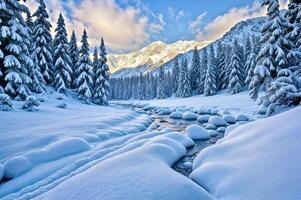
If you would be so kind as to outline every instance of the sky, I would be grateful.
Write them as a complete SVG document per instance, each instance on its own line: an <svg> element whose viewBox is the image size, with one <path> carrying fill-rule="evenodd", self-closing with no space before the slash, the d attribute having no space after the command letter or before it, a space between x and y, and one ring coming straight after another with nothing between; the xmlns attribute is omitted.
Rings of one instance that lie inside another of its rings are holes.
<svg viewBox="0 0 301 200"><path fill-rule="evenodd" d="M44 0L50 15L54 29L60 12L64 15L67 26L67 30L69 34L75 30L79 42L83 29L87 30L91 47L97 46L100 42L101 37L103 36L110 53L127 53L141 48L155 41L160 40L166 43L172 43L181 40L213 41L219 38L238 22L244 20L265 15L266 11L260 4L260 0ZM32 12L36 9L36 4L34 0L30 0L26 2ZM280 0L281 8L285 8L287 5L286 0Z"/></svg>

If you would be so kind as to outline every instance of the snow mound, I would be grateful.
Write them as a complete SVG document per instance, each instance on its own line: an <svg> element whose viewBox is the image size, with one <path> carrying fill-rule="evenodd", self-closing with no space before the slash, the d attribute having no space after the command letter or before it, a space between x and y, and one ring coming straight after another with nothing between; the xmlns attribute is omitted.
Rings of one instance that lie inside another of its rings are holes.
<svg viewBox="0 0 301 200"><path fill-rule="evenodd" d="M208 123L212 124L216 126L225 126L227 123L222 117L218 116L211 116L208 121Z"/></svg>
<svg viewBox="0 0 301 200"><path fill-rule="evenodd" d="M155 137L141 146L132 150L107 159L97 164L84 172L70 178L65 181L53 189L41 195L39 198L44 199L65 199L63 200L79 199L92 200L101 198L103 200L117 200L122 199L126 200L141 199L176 199L183 200L188 198L192 199L213 200L210 194L201 187L189 179L171 169L171 165L178 160L185 154L186 150L183 144L187 143L190 139L184 140L185 136L179 133L173 133ZM172 138L183 138L179 141Z"/></svg>
<svg viewBox="0 0 301 200"><path fill-rule="evenodd" d="M187 111L189 112L185 112L183 115L183 119L186 120L197 120L198 116L198 115L194 113Z"/></svg>
<svg viewBox="0 0 301 200"><path fill-rule="evenodd" d="M220 127L216 130L220 133L224 133L226 129L225 127Z"/></svg>
<svg viewBox="0 0 301 200"><path fill-rule="evenodd" d="M208 132L211 136L212 137L216 137L218 134L218 132L214 130L208 130Z"/></svg>
<svg viewBox="0 0 301 200"><path fill-rule="evenodd" d="M289 111L266 119L256 121L239 127L233 130L228 136L221 140L216 144L201 151L193 162L193 171L190 176L192 180L206 188L208 192L218 199L237 200L265 200L269 199L286 200L297 200L301 199L301 192L300 188L301 182L301 166L300 157L301 147L300 143L301 139L301 124L297 119L301 119L301 106Z"/></svg>
<svg viewBox="0 0 301 200"><path fill-rule="evenodd" d="M241 114L236 117L236 121L249 121L249 117L245 115Z"/></svg>
<svg viewBox="0 0 301 200"><path fill-rule="evenodd" d="M236 121L235 117L229 114L227 114L223 116L223 118L227 123L232 124L236 123Z"/></svg>
<svg viewBox="0 0 301 200"><path fill-rule="evenodd" d="M68 138L60 140L48 146L43 149L30 152L23 155L25 157L33 164L37 164L46 162L56 160L60 158L79 153L89 150L92 148L90 144L84 140L80 138L76 138L70 137L72 138Z"/></svg>
<svg viewBox="0 0 301 200"><path fill-rule="evenodd" d="M202 115L198 117L197 120L198 121L202 123L207 123L209 119L211 116L209 115Z"/></svg>
<svg viewBox="0 0 301 200"><path fill-rule="evenodd" d="M20 156L16 157L15 157L8 160L4 163L4 177L9 178L7 179L12 179L21 175L29 171L32 167L32 166L28 159L24 157Z"/></svg>
<svg viewBox="0 0 301 200"><path fill-rule="evenodd" d="M160 115L167 115L171 114L172 111L168 108L162 108L164 109L160 109L158 113Z"/></svg>
<svg viewBox="0 0 301 200"><path fill-rule="evenodd" d="M169 117L173 119L182 119L183 117L183 113L178 111L174 112L172 112Z"/></svg>
<svg viewBox="0 0 301 200"><path fill-rule="evenodd" d="M198 125L191 125L187 127L185 131L185 134L189 137L194 140L205 140L210 139L210 133L204 128Z"/></svg>

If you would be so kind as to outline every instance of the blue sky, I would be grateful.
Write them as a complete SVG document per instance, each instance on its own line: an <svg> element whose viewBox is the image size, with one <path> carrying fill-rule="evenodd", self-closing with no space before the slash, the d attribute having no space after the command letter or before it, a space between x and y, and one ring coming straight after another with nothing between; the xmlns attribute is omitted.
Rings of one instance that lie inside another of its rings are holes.
<svg viewBox="0 0 301 200"><path fill-rule="evenodd" d="M80 39L83 29L87 29L91 48L99 44L101 37L104 37L107 45L110 52L117 53L126 53L143 47L156 40L161 40L167 43L172 43L181 40L196 40L201 41L208 40L213 41L219 38L233 26L240 21L256 17L265 15L265 8L260 6L260 0L65 0L59 1L55 0L45 0L54 28L60 12L65 16L68 31L69 35L73 29L76 33L79 40ZM34 11L36 7L34 0L28 2L30 9ZM284 7L286 0L281 0L281 6Z"/></svg>

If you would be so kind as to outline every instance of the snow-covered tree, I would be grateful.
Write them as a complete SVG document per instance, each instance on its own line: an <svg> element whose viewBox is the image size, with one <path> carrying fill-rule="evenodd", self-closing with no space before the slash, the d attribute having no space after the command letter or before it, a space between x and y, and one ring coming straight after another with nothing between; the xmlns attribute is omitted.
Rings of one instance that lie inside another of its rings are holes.
<svg viewBox="0 0 301 200"><path fill-rule="evenodd" d="M36 63L32 63L34 64L29 70L29 75L32 81L30 85L29 84L31 91L38 93L41 93L45 91L46 89L46 83L41 73L41 71L39 67ZM31 58L34 58L34 48L33 29L34 25L32 19L32 15L31 17L30 12L27 16L26 22L29 32L30 37L29 38L30 42L29 49L29 53Z"/></svg>
<svg viewBox="0 0 301 200"><path fill-rule="evenodd" d="M259 90L260 90L261 86L265 86L270 84L269 82L276 77L280 69L284 68L288 65L288 61L287 56L289 52L288 51L293 44L284 37L285 30L287 29L287 22L280 13L278 0L263 0L263 5L268 5L268 19L263 25L261 30L262 36L260 42L264 45L262 45L259 53L257 59L257 67L255 69L254 76L251 82L250 87L250 93L252 98L257 99Z"/></svg>
<svg viewBox="0 0 301 200"><path fill-rule="evenodd" d="M213 46L211 44L208 50L208 61L207 65L205 81L204 88L204 94L207 96L215 95L217 92L217 81L216 83L217 77L217 73L216 69L217 69L215 56Z"/></svg>
<svg viewBox="0 0 301 200"><path fill-rule="evenodd" d="M220 73L222 73L221 80L221 88L219 89L224 89L228 88L229 83L229 79L231 71L231 64L232 52L232 48L234 48L230 45L226 45L224 51L225 61L225 65L223 71Z"/></svg>
<svg viewBox="0 0 301 200"><path fill-rule="evenodd" d="M78 63L79 57L79 49L78 49L76 36L74 31L73 31L70 39L69 46L69 53L71 61L71 66L73 74L72 72L71 76L72 88L75 88L76 86L75 81L76 73L76 64Z"/></svg>
<svg viewBox="0 0 301 200"><path fill-rule="evenodd" d="M56 34L53 43L55 51L54 52L54 83L55 87L58 92L64 92L66 88L70 88L72 82L71 77L72 71L71 64L71 60L69 56L69 48L67 36L67 33L63 16L60 13L57 24L57 28L55 30Z"/></svg>
<svg viewBox="0 0 301 200"><path fill-rule="evenodd" d="M178 58L176 57L174 61L173 67L172 70L172 87L173 87L172 92L173 94L177 94L176 93L178 89L179 81L180 72Z"/></svg>
<svg viewBox="0 0 301 200"><path fill-rule="evenodd" d="M38 66L38 70L40 70L44 80L41 80L41 82L45 82L49 85L52 81L53 73L53 49L52 45L51 26L52 28L50 21L49 22L49 17L44 0L39 0L39 6L37 10L32 16L36 18L34 22L33 32L34 50L34 57L33 55L34 63Z"/></svg>
<svg viewBox="0 0 301 200"><path fill-rule="evenodd" d="M31 82L31 78L29 76L29 69L33 67L33 63L29 53L30 43L29 32L22 14L25 13L29 13L29 12L26 6L21 4L16 0L2 0L0 3L0 29L1 27L0 39L0 90L4 89L6 93L12 97L16 97L21 100L25 100L30 93L28 86Z"/></svg>
<svg viewBox="0 0 301 200"><path fill-rule="evenodd" d="M198 88L198 84L197 84L199 76L200 76L201 70L200 72L201 67L201 63L199 53L197 47L195 47L194 51L193 49L193 54L192 63L190 69L191 86L192 91L196 90Z"/></svg>
<svg viewBox="0 0 301 200"><path fill-rule="evenodd" d="M298 105L301 99L301 92L298 93L298 89L296 87L295 83L293 82L294 78L293 77L292 78L293 74L289 69L283 69L278 72L278 74L277 79L271 83L271 84L267 92L266 97L264 104L264 106L267 106L267 114L269 115L275 112L278 107L288 106L295 105L293 104Z"/></svg>
<svg viewBox="0 0 301 200"><path fill-rule="evenodd" d="M199 75L197 81L197 93L200 94L204 93L204 89L206 74L208 62L208 55L207 48L203 48L201 51L200 60L201 65L199 71Z"/></svg>
<svg viewBox="0 0 301 200"><path fill-rule="evenodd" d="M254 75L254 70L256 66L257 62L257 60L256 60L259 50L260 46L259 46L260 44L256 37L253 38L253 43L251 51L247 58L247 60L245 64L246 75L247 75L245 80L245 84L249 86L250 83Z"/></svg>
<svg viewBox="0 0 301 200"><path fill-rule="evenodd" d="M86 30L84 30L81 42L82 42L82 46L80 52L80 56L79 60L77 64L76 74L78 74L78 76L76 80L77 89L78 93L78 97L86 102L90 100L92 97L92 85L93 87L92 70L93 70L92 63L89 56L89 47L88 38Z"/></svg>
<svg viewBox="0 0 301 200"><path fill-rule="evenodd" d="M218 90L222 89L224 77L226 76L226 58L224 48L221 43L222 42L217 42L216 49L216 56L217 74L217 84Z"/></svg>
<svg viewBox="0 0 301 200"><path fill-rule="evenodd" d="M107 60L106 55L107 55L105 46L103 38L102 38L100 47L99 58L99 68L95 71L94 78L95 76L94 83L95 88L94 90L95 92L93 97L95 102L101 105L108 105L109 96L110 92L109 77L109 68L107 64Z"/></svg>
<svg viewBox="0 0 301 200"><path fill-rule="evenodd" d="M231 62L230 67L231 71L229 79L229 88L231 92L231 94L235 94L241 92L244 85L244 74L243 53L242 49L239 45L236 39L234 42L234 46L232 54Z"/></svg>
<svg viewBox="0 0 301 200"><path fill-rule="evenodd" d="M167 93L165 81L165 76L164 72L163 67L161 67L159 73L159 79L157 93L157 97L158 99L162 99L167 98Z"/></svg>
<svg viewBox="0 0 301 200"><path fill-rule="evenodd" d="M180 69L180 77L178 90L176 95L178 96L176 97L190 97L192 95L191 84L190 75L189 70L187 64L187 60L184 58L183 57Z"/></svg>

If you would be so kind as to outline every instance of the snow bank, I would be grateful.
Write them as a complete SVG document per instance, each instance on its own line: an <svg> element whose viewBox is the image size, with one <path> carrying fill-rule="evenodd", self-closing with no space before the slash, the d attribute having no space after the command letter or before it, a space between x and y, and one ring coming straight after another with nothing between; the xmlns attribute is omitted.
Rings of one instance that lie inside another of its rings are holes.
<svg viewBox="0 0 301 200"><path fill-rule="evenodd" d="M73 138L68 138L61 140L58 141L48 146L43 149L30 152L23 155L25 157L33 164L37 164L54 160L67 156L83 152L88 150L92 148L90 144L84 140L80 138L75 138L71 137Z"/></svg>
<svg viewBox="0 0 301 200"><path fill-rule="evenodd" d="M43 199L55 199L59 200L78 199L92 200L101 198L103 200L117 200L121 199L125 200L142 199L172 199L176 200L193 199L212 200L210 194L191 180L171 169L171 165L181 157L183 156L186 151L184 145L191 140L180 133L173 133L156 137L138 148L111 158L97 164L86 171L75 176L67 180L52 190L48 191L39 197ZM172 138L181 138L179 141Z"/></svg>
<svg viewBox="0 0 301 200"><path fill-rule="evenodd" d="M4 177L11 179L15 178L27 172L37 165L43 163L55 160L71 155L89 150L91 147L89 143L82 139L78 138L67 138L56 142L42 149L37 150L26 153L21 156L14 157L8 160L4 164Z"/></svg>
<svg viewBox="0 0 301 200"><path fill-rule="evenodd" d="M10 159L4 163L4 177L11 179L21 175L28 171L32 168L32 166L28 159L24 157L20 156L18 156Z"/></svg>
<svg viewBox="0 0 301 200"><path fill-rule="evenodd" d="M194 140L205 140L210 139L210 133L204 128L198 125L191 125L187 127L185 131L185 134L189 137Z"/></svg>
<svg viewBox="0 0 301 200"><path fill-rule="evenodd" d="M194 170L190 176L194 181L201 185L215 197L222 200L265 200L269 199L286 200L297 200L301 199L301 192L300 188L301 182L301 156L300 158L301 147L300 143L301 139L301 124L299 120L295 120L301 118L301 106L297 108L270 118L256 121L239 127L235 129L225 138L221 140L215 145L207 148L200 152L193 164Z"/></svg>

